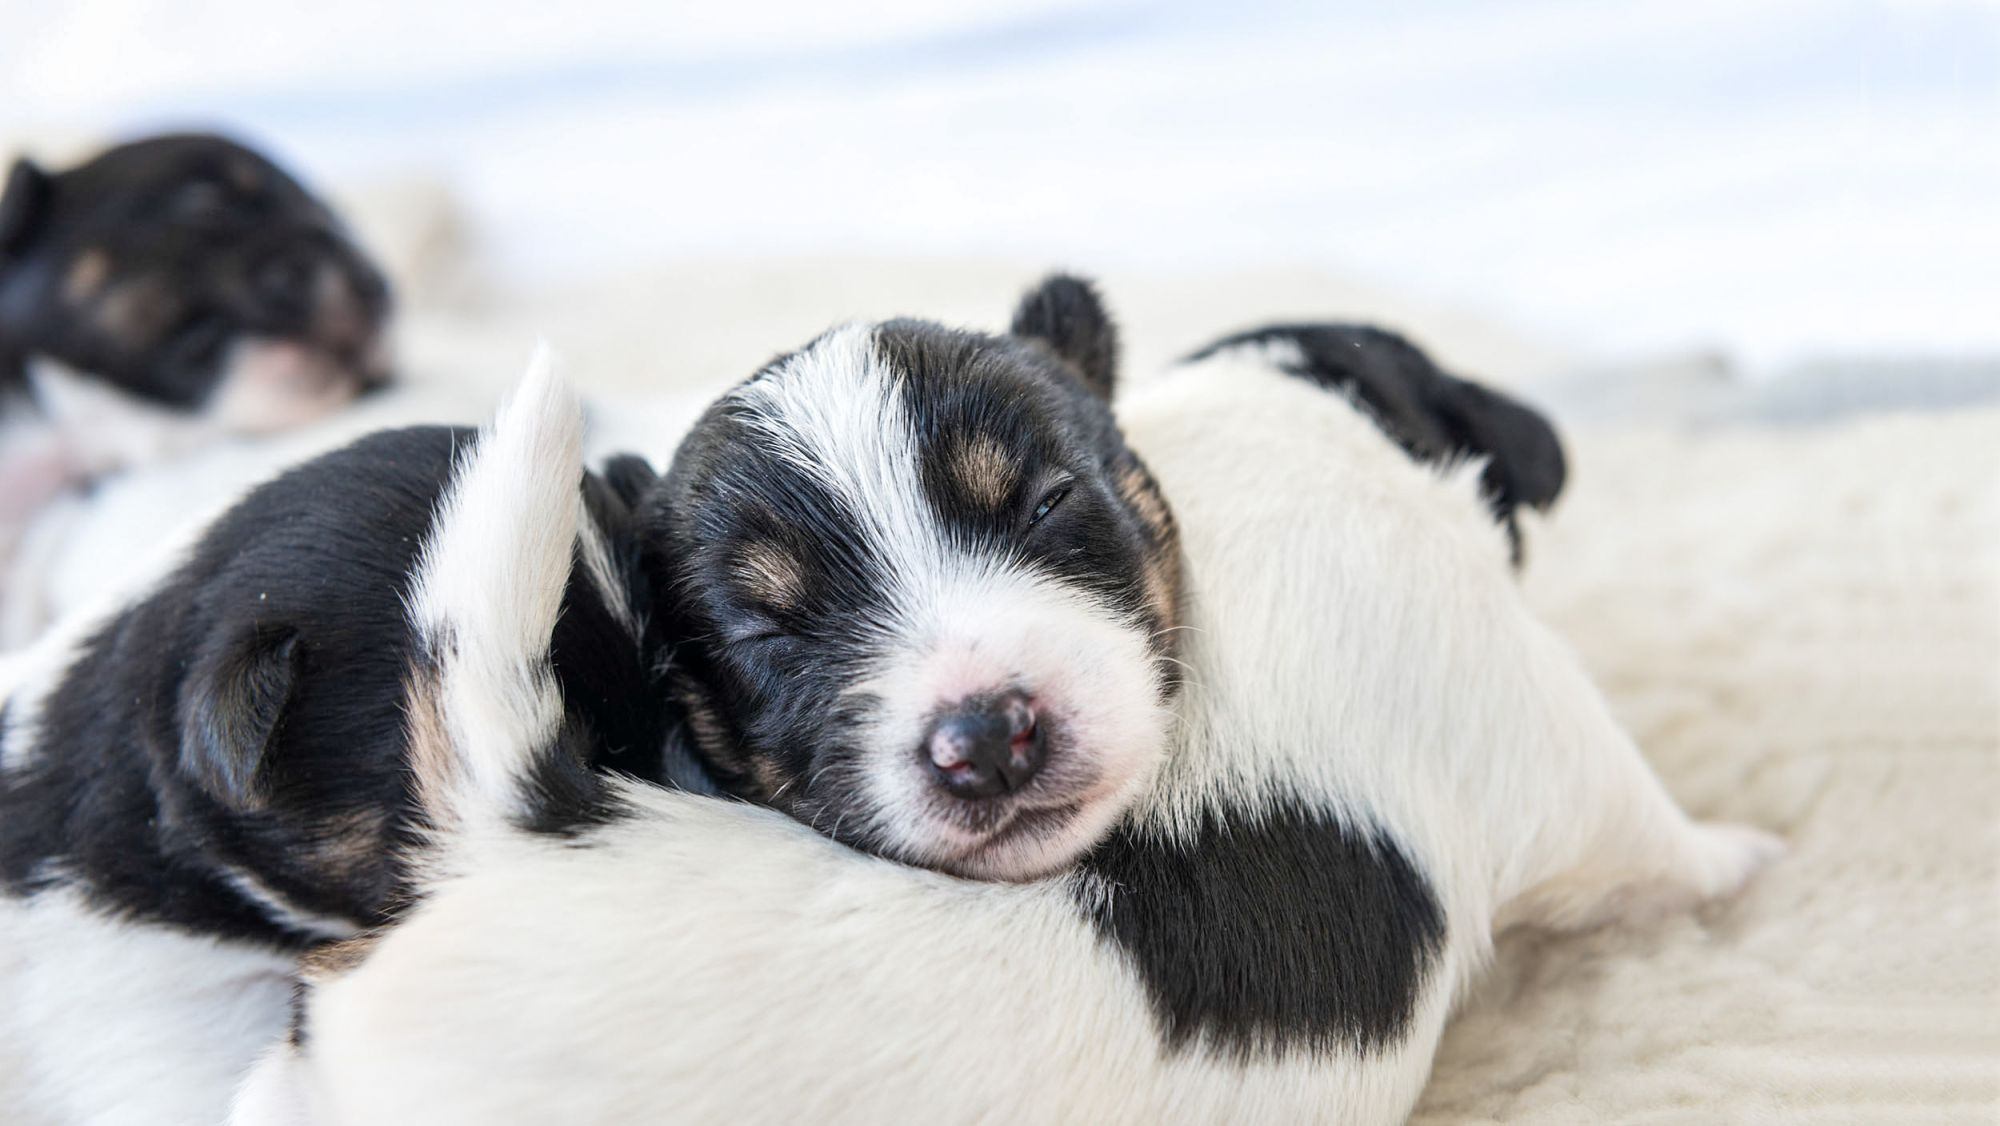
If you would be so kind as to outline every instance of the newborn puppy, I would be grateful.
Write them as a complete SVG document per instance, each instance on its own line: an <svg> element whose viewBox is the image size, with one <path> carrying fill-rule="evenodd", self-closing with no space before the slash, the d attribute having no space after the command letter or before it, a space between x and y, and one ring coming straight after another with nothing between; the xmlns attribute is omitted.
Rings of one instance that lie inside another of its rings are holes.
<svg viewBox="0 0 2000 1126"><path fill-rule="evenodd" d="M157 459L223 434L285 429L320 416L386 378L383 332L389 309L388 287L327 206L269 160L236 143L212 135L171 135L120 145L73 169L50 173L24 157L13 165L0 198L0 520L0 538L53 492L112 470Z"/></svg>
<svg viewBox="0 0 2000 1126"><path fill-rule="evenodd" d="M291 1037L263 1059L237 1104L238 1124L362 1123L1402 1121L1420 1093L1450 1007L1477 979L1496 925L1572 926L1733 893L1777 848L1757 831L1693 822L1668 797L1567 648L1526 610L1479 472L1417 464L1351 403L1265 362L1257 348L1226 348L1136 392L1120 410L1127 432L1176 502L1186 563L1186 674L1168 761L1105 838L1064 874L1018 883L971 883L857 854L766 810L642 786L586 770L548 654L572 555L559 550L582 515L574 495L536 489L528 451L577 451L575 403L535 377L463 467L411 598L412 627L429 639L407 670L417 790L440 830L414 909L391 931L332 946L310 958Z"/></svg>
<svg viewBox="0 0 2000 1126"><path fill-rule="evenodd" d="M281 1027L292 957L313 943L346 937L392 920L404 896L405 852L420 827L410 787L404 671L428 640L413 633L404 613L423 540L470 431L425 427L378 433L259 486L204 531L177 567L109 616L54 636L7 667L0 714L0 1055L20 1074L2 1093L11 1121L215 1122L253 1052ZM640 645L628 501L652 481L644 466L620 461L604 479L558 463L547 471L590 512L560 549L581 564L562 588L556 675L599 764L655 777L666 726Z"/></svg>
<svg viewBox="0 0 2000 1126"><path fill-rule="evenodd" d="M1150 475L1119 434L1108 403L1115 381L1116 331L1089 284L1058 275L1024 296L1005 337L908 320L842 327L777 360L718 402L685 439L645 519L671 636L689 640L672 652L673 685L699 749L726 789L784 810L841 841L908 862L981 878L1028 879L1075 860L1150 780L1163 756L1173 695L1181 559L1172 515Z"/></svg>

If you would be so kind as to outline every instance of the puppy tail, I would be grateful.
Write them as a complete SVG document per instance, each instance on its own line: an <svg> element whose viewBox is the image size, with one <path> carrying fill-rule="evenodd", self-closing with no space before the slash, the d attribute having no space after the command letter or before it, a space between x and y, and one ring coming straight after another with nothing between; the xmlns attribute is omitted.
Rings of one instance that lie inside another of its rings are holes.
<svg viewBox="0 0 2000 1126"><path fill-rule="evenodd" d="M563 754L563 701L550 661L551 638L561 610L582 512L582 410L544 345L539 345L526 373L493 422L460 457L419 559L407 610L420 644L408 691L408 743L418 799L436 829L448 832L480 823L533 817L533 782L549 758Z"/></svg>

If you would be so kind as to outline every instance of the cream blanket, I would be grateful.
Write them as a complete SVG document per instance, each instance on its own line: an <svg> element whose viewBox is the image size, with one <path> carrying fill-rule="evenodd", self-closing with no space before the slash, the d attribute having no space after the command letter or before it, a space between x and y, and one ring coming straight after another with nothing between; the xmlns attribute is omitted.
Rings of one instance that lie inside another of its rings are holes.
<svg viewBox="0 0 2000 1126"><path fill-rule="evenodd" d="M1695 814L1767 825L1789 838L1792 852L1735 902L1693 917L1557 940L1520 936L1503 941L1496 970L1451 1028L1416 1120L1427 1123L1657 1121L1994 1122L2000 1101L2000 634L2000 411L1881 419L1803 430L1740 429L1697 438L1596 432L1573 435L1573 489L1544 533L1533 538L1532 599L1573 642L1675 794Z"/></svg>

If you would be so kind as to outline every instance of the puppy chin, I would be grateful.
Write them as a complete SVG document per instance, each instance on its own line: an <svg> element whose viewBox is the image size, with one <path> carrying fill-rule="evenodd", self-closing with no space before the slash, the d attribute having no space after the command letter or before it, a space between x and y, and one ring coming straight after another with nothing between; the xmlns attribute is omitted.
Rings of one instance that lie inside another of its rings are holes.
<svg viewBox="0 0 2000 1126"><path fill-rule="evenodd" d="M1024 809L1001 828L952 855L933 860L926 866L967 878L992 881L1025 882L1054 874L1074 863L1100 842L1129 802L1102 797L1070 807L1051 809ZM951 835L941 828L940 837Z"/></svg>
<svg viewBox="0 0 2000 1126"><path fill-rule="evenodd" d="M348 404L367 387L379 382L380 347L371 351L369 361L358 367L341 362L325 351L294 339L251 337L237 342L206 411L221 428L236 433L271 433L313 422Z"/></svg>

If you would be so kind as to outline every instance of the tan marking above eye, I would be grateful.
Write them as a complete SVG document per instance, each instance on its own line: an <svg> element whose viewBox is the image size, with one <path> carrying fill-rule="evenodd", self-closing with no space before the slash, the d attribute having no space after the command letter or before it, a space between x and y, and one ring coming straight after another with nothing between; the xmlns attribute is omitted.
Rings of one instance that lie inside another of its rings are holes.
<svg viewBox="0 0 2000 1126"><path fill-rule="evenodd" d="M115 286L104 292L95 307L95 319L99 328L110 335L137 344L143 344L171 324L179 307L169 287L152 281L136 281Z"/></svg>
<svg viewBox="0 0 2000 1126"><path fill-rule="evenodd" d="M985 435L974 435L960 440L950 455L950 469L960 488L974 501L989 508L998 509L1007 503L1019 475L1016 460L997 440Z"/></svg>
<svg viewBox="0 0 2000 1126"><path fill-rule="evenodd" d="M768 540L749 544L740 549L732 569L748 594L774 608L783 609L796 607L803 598L805 591L804 572L797 558L785 549Z"/></svg>
<svg viewBox="0 0 2000 1126"><path fill-rule="evenodd" d="M101 289L111 273L111 261L108 253L99 247L84 252L70 267L64 278L63 295L66 302L73 305L85 303Z"/></svg>

